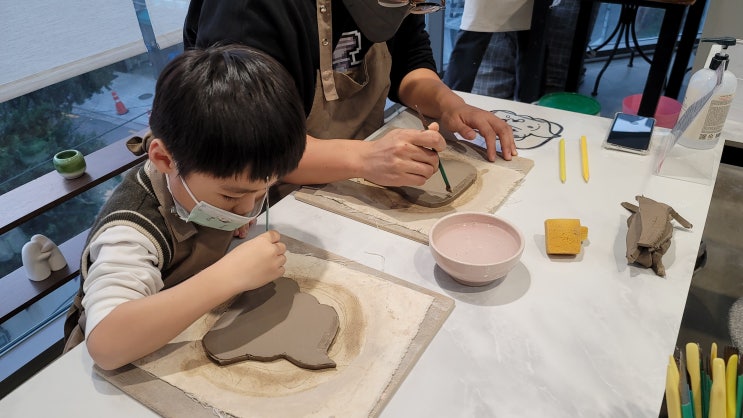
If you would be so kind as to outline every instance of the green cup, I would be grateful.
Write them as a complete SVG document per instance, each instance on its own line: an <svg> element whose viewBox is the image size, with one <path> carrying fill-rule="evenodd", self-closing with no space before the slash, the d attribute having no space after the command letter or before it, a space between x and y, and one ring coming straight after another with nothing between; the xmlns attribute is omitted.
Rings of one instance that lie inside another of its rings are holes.
<svg viewBox="0 0 743 418"><path fill-rule="evenodd" d="M67 179L74 179L84 175L86 168L86 163L83 154L76 150L63 150L54 155L53 160L53 164L57 172Z"/></svg>

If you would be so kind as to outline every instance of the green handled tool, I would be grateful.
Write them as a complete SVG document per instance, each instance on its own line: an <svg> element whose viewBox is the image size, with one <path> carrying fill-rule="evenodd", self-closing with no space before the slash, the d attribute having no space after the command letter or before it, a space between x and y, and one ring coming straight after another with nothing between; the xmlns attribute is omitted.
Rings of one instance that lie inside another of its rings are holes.
<svg viewBox="0 0 743 418"><path fill-rule="evenodd" d="M452 189L440 158L438 167L444 181L447 192L451 193ZM418 116L421 121L424 130L429 130L424 116L417 105L414 106L418 114Z"/></svg>

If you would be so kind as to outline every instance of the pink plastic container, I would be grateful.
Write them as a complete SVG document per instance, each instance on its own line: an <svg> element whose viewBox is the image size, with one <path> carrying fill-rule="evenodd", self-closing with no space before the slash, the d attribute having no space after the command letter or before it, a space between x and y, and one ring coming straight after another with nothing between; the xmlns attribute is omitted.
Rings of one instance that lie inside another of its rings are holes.
<svg viewBox="0 0 743 418"><path fill-rule="evenodd" d="M656 126L672 129L677 121L681 110L682 104L676 100L665 96L661 96L654 116L656 120ZM635 94L624 98L622 104L622 112L630 114L637 115L642 97L642 94Z"/></svg>

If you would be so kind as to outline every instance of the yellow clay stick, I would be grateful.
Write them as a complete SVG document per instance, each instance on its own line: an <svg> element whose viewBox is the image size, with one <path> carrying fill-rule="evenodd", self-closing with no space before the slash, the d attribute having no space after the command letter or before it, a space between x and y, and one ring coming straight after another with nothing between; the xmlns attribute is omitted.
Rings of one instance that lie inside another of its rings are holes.
<svg viewBox="0 0 743 418"><path fill-rule="evenodd" d="M559 161L560 179L563 184L566 180L566 176L565 153L565 141L562 137L559 144Z"/></svg>
<svg viewBox="0 0 743 418"><path fill-rule="evenodd" d="M580 143L581 154L582 164L582 171L584 180L587 182L589 181L589 172L588 153L586 140L586 136L581 136Z"/></svg>

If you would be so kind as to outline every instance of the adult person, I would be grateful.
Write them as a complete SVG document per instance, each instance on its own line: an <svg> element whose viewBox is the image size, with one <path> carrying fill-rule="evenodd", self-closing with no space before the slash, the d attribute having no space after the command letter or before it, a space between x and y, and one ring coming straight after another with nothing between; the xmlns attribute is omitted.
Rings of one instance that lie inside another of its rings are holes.
<svg viewBox="0 0 743 418"><path fill-rule="evenodd" d="M518 98L519 72L526 70L519 62L523 54L521 52L526 44L532 16L533 0L499 0L495 2L488 0L465 0L461 23L444 77L444 81L451 89L468 92L472 91L484 57L488 54L490 58L488 71L480 72L480 78L487 87L487 95L508 99Z"/></svg>
<svg viewBox="0 0 743 418"><path fill-rule="evenodd" d="M438 119L444 128L473 140L477 130L486 139L489 160L496 159L496 138L501 142L502 157L507 160L517 153L509 126L490 112L468 105L441 81L436 72L423 13L439 10L443 5L407 0L366 0L193 0L190 4L184 27L184 47L189 48L204 48L214 44L236 42L262 50L277 59L293 76L304 102L308 131L306 150L297 170L284 177L284 181L296 184L318 184L359 177L384 186L419 185L436 172L438 161L437 151L445 150L445 142L433 124L431 130L393 130L376 141L349 141L364 138L381 126L387 98L421 110L427 116Z"/></svg>

